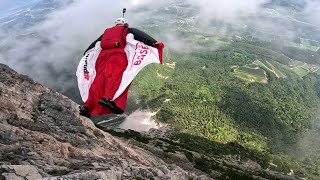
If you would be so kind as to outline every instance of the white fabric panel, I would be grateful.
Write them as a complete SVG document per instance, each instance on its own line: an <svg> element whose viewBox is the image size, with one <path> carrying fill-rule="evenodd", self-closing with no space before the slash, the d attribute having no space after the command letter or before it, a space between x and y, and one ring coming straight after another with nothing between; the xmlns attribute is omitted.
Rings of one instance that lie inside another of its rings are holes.
<svg viewBox="0 0 320 180"><path fill-rule="evenodd" d="M145 45L145 44L134 39L133 33L132 35L131 33L127 35L127 43L125 49L127 56L128 61L128 65L123 75L121 83L113 99L114 100L120 96L126 89L128 87L135 77L140 71L143 68L149 64L156 63L160 64L159 54L158 49L150 46ZM94 80L96 76L95 64L100 53L101 52L100 41L96 43L95 48L88 50L86 54L82 58L79 63L76 74L78 82L79 91L82 98L83 102L87 101L89 95L89 91L90 87Z"/></svg>
<svg viewBox="0 0 320 180"><path fill-rule="evenodd" d="M78 86L83 102L87 101L89 95L89 91L90 87L94 80L96 76L95 64L100 53L101 52L100 41L98 41L95 46L95 47L87 51L85 55L82 58L79 63L76 73L78 84Z"/></svg>
<svg viewBox="0 0 320 180"><path fill-rule="evenodd" d="M126 39L127 43L125 49L127 56L128 61L128 65L123 75L121 83L113 99L114 100L120 96L130 84L138 73L140 72L140 70L149 64L153 63L157 63L160 64L159 54L158 49L150 46L145 45L145 44L134 39L134 35L130 33L131 34L128 34Z"/></svg>

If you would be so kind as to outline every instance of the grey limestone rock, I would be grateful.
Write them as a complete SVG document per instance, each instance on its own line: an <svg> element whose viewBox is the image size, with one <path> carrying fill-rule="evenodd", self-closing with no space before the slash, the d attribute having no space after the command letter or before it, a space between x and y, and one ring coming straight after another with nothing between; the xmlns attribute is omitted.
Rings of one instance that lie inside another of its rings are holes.
<svg viewBox="0 0 320 180"><path fill-rule="evenodd" d="M103 131L95 127L91 120L80 116L78 110L79 105L62 95L53 91L42 85L35 82L26 76L20 75L5 65L0 64L0 180L25 179L29 180L38 179L56 180L65 179L103 179L107 180L118 179L190 179L198 177L196 173L168 164L150 152L123 140L118 139Z"/></svg>

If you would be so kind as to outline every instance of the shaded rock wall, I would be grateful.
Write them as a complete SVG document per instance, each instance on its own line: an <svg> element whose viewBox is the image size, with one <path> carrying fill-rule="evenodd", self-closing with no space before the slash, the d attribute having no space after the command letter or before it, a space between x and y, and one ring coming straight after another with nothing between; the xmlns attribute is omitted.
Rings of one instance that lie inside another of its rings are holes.
<svg viewBox="0 0 320 180"><path fill-rule="evenodd" d="M205 176L199 176L192 172L188 172L177 166L168 164L156 157L151 153L138 147L121 140L113 137L109 134L96 128L90 120L79 116L78 109L78 105L59 93L54 92L47 88L37 83L25 76L20 75L5 65L0 64L0 174L0 179L56 179L63 178L70 179L74 178L81 179L168 179L209 179Z"/></svg>

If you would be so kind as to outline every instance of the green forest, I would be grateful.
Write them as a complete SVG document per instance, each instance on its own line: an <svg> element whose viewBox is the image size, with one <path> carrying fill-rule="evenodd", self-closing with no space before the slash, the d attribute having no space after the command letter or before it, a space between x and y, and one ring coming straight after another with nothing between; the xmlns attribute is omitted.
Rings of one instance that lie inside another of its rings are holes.
<svg viewBox="0 0 320 180"><path fill-rule="evenodd" d="M177 52L168 48L165 51L164 65L151 65L140 73L134 82L130 94L137 94L140 100L140 104L143 108L158 112L156 116L157 120L173 125L181 133L203 138L213 143L227 144L231 142L236 143L245 148L245 151L252 151L262 154L256 157L266 168L270 162L278 164L276 170L288 172L292 169L298 175L315 179L320 178L320 157L318 148L307 137L319 137L320 127L319 123L320 85L320 75L316 72L311 72L302 77L293 71L289 66L294 60L319 66L320 62L320 53L291 47L278 47L274 44L256 41L252 42L244 39L240 40L234 40L214 50L207 50L210 48L185 53ZM273 73L266 71L268 83L249 83L234 75L230 68L232 66L249 66L257 60L267 62L286 78L279 78ZM187 143L197 140L189 137L191 139L179 140ZM174 68L165 63L175 63ZM210 154L212 150L204 148Z"/></svg>

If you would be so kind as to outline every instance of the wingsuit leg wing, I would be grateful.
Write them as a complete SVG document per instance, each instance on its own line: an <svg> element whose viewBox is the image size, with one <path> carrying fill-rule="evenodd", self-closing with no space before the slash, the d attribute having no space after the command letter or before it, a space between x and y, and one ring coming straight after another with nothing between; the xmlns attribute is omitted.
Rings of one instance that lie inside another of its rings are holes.
<svg viewBox="0 0 320 180"><path fill-rule="evenodd" d="M101 98L107 99L123 111L125 110L129 88L135 76L146 66L151 63L157 63L162 64L162 52L164 45L159 42L154 46L147 45L139 41L135 40L133 34L129 33L127 36L126 41L125 52L123 49L120 54L119 51L112 52L112 50L101 50L101 46L99 51L94 51L96 55L88 61L87 59L87 65L81 61L77 69L78 82L81 96L84 102L84 106L88 108L89 115L100 115L113 113L108 107L102 106L98 103ZM85 69L89 69L94 69L94 71L89 71L90 83L83 80L87 78L83 74L87 73ZM92 50L88 50L89 54ZM85 82L85 86L81 85Z"/></svg>

